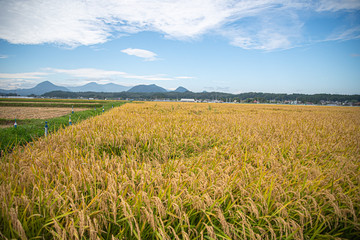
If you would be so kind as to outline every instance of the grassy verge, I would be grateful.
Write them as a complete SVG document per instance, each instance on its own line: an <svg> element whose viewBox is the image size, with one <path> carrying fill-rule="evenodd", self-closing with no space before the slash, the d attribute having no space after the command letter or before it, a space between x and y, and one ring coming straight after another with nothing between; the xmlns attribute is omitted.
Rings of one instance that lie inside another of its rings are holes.
<svg viewBox="0 0 360 240"><path fill-rule="evenodd" d="M11 152L13 148L17 146L21 146L40 137L44 136L45 132L45 120L48 124L48 132L51 133L65 127L69 125L69 114L64 116L48 119L33 119L17 120L18 128L11 127L0 129L0 151L2 156L6 152ZM113 107L121 106L125 102L113 102L106 102L100 106L97 106L96 110L93 108L83 111L79 112L75 112L71 115L71 119L73 125L79 122L88 118L102 114L102 106L104 106L105 112ZM4 119L0 119L0 124L9 124L9 121L13 123L13 120Z"/></svg>

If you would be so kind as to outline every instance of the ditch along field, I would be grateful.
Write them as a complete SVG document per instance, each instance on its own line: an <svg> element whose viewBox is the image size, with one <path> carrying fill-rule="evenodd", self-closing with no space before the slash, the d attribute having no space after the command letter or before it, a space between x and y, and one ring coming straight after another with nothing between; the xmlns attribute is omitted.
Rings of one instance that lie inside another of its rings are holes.
<svg viewBox="0 0 360 240"><path fill-rule="evenodd" d="M54 239L358 239L360 235L360 128L360 108L296 106L172 103L145 103L124 105L40 139L3 157L0 163L0 237L7 238L33 239L37 238Z"/></svg>

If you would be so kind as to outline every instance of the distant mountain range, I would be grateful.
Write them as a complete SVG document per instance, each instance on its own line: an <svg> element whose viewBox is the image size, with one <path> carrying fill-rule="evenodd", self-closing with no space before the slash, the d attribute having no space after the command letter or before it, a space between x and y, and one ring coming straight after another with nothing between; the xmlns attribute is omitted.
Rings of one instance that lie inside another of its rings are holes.
<svg viewBox="0 0 360 240"><path fill-rule="evenodd" d="M170 91L158 86L154 84L148 85L138 85L133 87L129 87L116 84L112 83L106 84L98 84L94 82L89 83L82 86L70 87L57 86L52 83L48 81L43 81L45 82L40 83L34 87L29 89L20 89L8 90L0 89L0 94L16 94L22 96L33 95L31 94L38 95L42 95L46 93L54 91L77 92L123 92L127 91L130 92L149 93L160 92L158 93L171 92ZM179 92L181 93L189 91L185 88L180 86L173 92Z"/></svg>
<svg viewBox="0 0 360 240"><path fill-rule="evenodd" d="M121 92L126 91L130 89L130 87L120 85L112 83L104 84L98 84L95 82L91 82L82 86L72 87L68 87L69 90L73 92Z"/></svg>

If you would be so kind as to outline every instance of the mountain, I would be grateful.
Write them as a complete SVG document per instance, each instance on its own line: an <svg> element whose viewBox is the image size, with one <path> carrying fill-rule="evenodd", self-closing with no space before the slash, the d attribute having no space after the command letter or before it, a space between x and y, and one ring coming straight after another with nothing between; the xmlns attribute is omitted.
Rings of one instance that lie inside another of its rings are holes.
<svg viewBox="0 0 360 240"><path fill-rule="evenodd" d="M167 90L154 84L150 84L152 85L139 85L135 86L128 90L128 92L133 92L144 93L161 92L167 92Z"/></svg>
<svg viewBox="0 0 360 240"><path fill-rule="evenodd" d="M40 83L34 87L29 89L20 89L8 90L4 90L0 89L0 93L8 94L9 93L16 93L16 94L24 96L33 94L37 95L41 95L48 92L55 91L68 91L70 90L64 87L55 85L52 83L48 81L45 81Z"/></svg>
<svg viewBox="0 0 360 240"><path fill-rule="evenodd" d="M0 89L0 94L8 94L13 93L24 96L33 94L36 95L42 95L46 93L55 91L72 92L123 92L128 91L126 92L147 93L163 93L168 92L167 90L154 84L148 85L138 85L131 88L129 87L116 84L112 83L104 84L99 84L95 82L91 82L82 86L72 87L64 87L55 85L49 81L45 81L40 83L34 87L29 89L22 89L6 90ZM174 92L182 93L190 91L185 88L180 86Z"/></svg>
<svg viewBox="0 0 360 240"><path fill-rule="evenodd" d="M72 87L68 87L68 89L74 92L119 92L126 91L130 89L130 87L128 87L112 83L104 84L98 84L95 82L91 82L82 86Z"/></svg>
<svg viewBox="0 0 360 240"><path fill-rule="evenodd" d="M190 91L189 90L181 86L180 86L175 90L173 91L176 92L182 93Z"/></svg>
<svg viewBox="0 0 360 240"><path fill-rule="evenodd" d="M104 87L107 93L108 92L120 92L129 90L131 87L120 85L112 83L107 83L109 84L105 84Z"/></svg>
<svg viewBox="0 0 360 240"><path fill-rule="evenodd" d="M29 89L25 89L24 88L23 93L26 93L22 95L30 94L41 95L47 92L54 91L68 91L68 89L62 86L58 86L48 81L43 81L45 82L40 83L34 87Z"/></svg>

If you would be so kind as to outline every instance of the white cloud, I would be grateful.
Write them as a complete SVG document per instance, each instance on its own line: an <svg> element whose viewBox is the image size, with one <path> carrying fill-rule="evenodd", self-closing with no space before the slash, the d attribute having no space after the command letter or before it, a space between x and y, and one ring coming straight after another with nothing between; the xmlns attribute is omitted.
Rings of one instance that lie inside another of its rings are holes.
<svg viewBox="0 0 360 240"><path fill-rule="evenodd" d="M71 46L84 45L89 45L99 43L104 43L111 36L109 26L106 25L104 21L97 19L98 16L92 14L87 7L85 1L74 1L70 0L58 1L54 0L46 1L31 0L33 1L21 0L16 1L2 1L2 7L0 11L0 22L2 23L0 29L0 37L14 44L31 44L52 43L63 44Z"/></svg>
<svg viewBox="0 0 360 240"><path fill-rule="evenodd" d="M124 33L134 33L142 31L154 31L164 33L167 37L183 39L192 38L201 35L220 23L231 14L231 1L191 0L181 1L166 1L158 0L150 1L144 0L124 1L110 0L106 1L54 0L43 1L35 0L18 0L10 1L2 0L0 14L0 38L15 44L29 44L52 43L64 44L69 46L90 45L106 42L114 36Z"/></svg>
<svg viewBox="0 0 360 240"><path fill-rule="evenodd" d="M259 49L268 50L290 48L304 41L302 33L305 11L315 13L325 11L334 12L360 10L360 0L325 0L315 1L285 0L185 0L181 1L173 0L134 0L130 1L108 0L104 1L90 0L86 1L78 0L49 0L45 1L35 0L0 0L0 38L14 44L33 44L52 43L74 47L81 45L89 45L100 44L125 34L131 34L143 31L151 31L158 32L169 38L182 40L199 38L205 34L219 34L228 38L232 44L248 49Z"/></svg>
<svg viewBox="0 0 360 240"><path fill-rule="evenodd" d="M0 55L0 59L5 59L9 57L6 55Z"/></svg>
<svg viewBox="0 0 360 240"><path fill-rule="evenodd" d="M157 59L156 57L157 55L156 53L146 50L142 49L138 49L128 48L120 51L129 55L137 56L138 57L143 58L147 61L153 61Z"/></svg>

